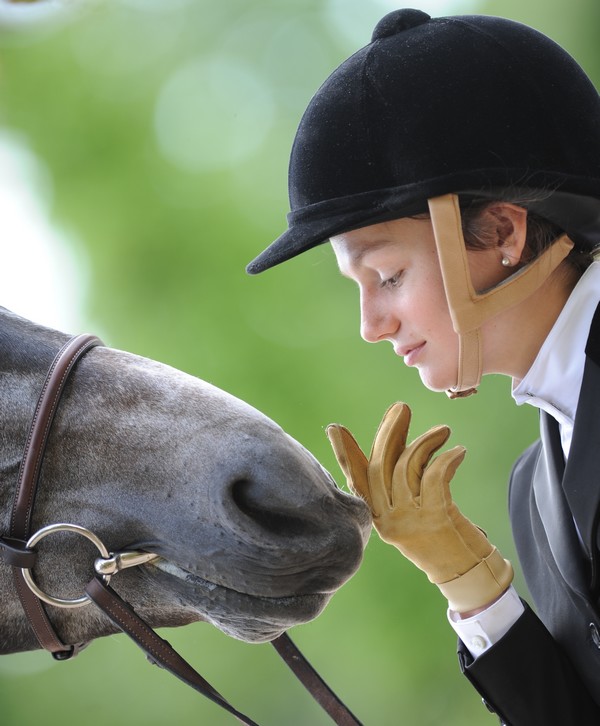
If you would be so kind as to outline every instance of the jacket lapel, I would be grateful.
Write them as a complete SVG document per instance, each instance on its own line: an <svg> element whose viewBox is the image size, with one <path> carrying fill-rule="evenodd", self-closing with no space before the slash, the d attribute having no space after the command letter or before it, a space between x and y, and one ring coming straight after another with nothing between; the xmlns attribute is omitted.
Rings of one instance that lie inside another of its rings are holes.
<svg viewBox="0 0 600 726"><path fill-rule="evenodd" d="M570 453L563 481L563 488L588 558L591 563L591 587L594 592L598 584L599 572L597 533L600 502L600 469L599 464L600 442L600 367L588 356L586 362L583 382L576 417Z"/></svg>
<svg viewBox="0 0 600 726"><path fill-rule="evenodd" d="M533 490L536 504L546 535L552 557L562 576L572 589L582 594L587 593L587 579L584 568L580 542L562 485L564 465L558 425L554 419L545 412L541 412L540 427L543 446L533 476Z"/></svg>

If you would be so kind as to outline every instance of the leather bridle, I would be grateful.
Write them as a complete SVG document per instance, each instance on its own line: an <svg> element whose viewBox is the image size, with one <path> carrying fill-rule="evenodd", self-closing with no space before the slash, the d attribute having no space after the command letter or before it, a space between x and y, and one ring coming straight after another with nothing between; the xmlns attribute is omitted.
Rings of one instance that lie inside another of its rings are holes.
<svg viewBox="0 0 600 726"><path fill-rule="evenodd" d="M67 379L80 358L92 348L103 344L96 336L81 335L70 339L59 351L50 367L35 410L20 467L8 534L0 537L0 557L13 568L15 587L29 622L41 646L50 651L57 660L65 660L75 656L87 643L64 645L53 627L42 601L57 607L79 607L93 601L117 627L131 637L152 662L164 668L236 717L241 723L253 726L257 724L232 706L164 640L109 586L110 577L123 569L152 561L158 555L136 551L109 553L99 539L90 531L78 525L61 523L49 525L31 535L31 523L39 476L49 432ZM59 531L75 532L92 541L103 555L95 560L95 575L85 588L85 595L79 598L67 600L47 595L36 585L31 572L37 557L35 546L44 537ZM359 721L329 688L296 647L286 633L272 641L273 646L310 693L336 723L342 726L361 726Z"/></svg>

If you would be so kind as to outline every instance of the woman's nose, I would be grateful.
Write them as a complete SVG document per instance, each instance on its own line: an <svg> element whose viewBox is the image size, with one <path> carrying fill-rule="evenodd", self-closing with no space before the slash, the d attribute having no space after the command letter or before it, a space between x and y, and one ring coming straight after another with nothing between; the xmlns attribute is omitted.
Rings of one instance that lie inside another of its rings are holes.
<svg viewBox="0 0 600 726"><path fill-rule="evenodd" d="M388 339L394 336L399 327L399 321L397 317L390 309L374 296L361 290L361 328L360 333L362 338L367 342L374 343Z"/></svg>

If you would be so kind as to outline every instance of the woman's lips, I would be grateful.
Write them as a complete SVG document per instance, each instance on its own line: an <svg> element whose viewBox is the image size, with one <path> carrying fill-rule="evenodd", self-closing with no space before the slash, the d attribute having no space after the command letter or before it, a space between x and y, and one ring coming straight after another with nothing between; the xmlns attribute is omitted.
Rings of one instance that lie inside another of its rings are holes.
<svg viewBox="0 0 600 726"><path fill-rule="evenodd" d="M425 341L417 346L412 348L406 348L400 352L404 359L404 363L408 366L414 366L418 359L421 353L425 346Z"/></svg>

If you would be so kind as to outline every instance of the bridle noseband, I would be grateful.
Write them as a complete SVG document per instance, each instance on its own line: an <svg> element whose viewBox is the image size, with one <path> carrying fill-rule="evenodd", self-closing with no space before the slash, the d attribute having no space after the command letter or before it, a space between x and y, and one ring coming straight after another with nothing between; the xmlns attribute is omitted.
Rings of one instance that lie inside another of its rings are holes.
<svg viewBox="0 0 600 726"><path fill-rule="evenodd" d="M66 645L61 641L47 614L42 601L53 606L71 608L83 606L93 601L117 627L131 637L153 662L164 668L236 717L243 724L258 726L255 722L234 708L164 640L157 635L109 585L110 578L120 570L150 562L159 556L148 552L133 551L110 553L96 535L79 525L62 523L48 525L31 535L31 522L39 476L49 432L67 379L78 361L92 348L103 344L96 336L81 335L70 339L57 354L47 374L33 417L20 467L8 534L0 537L0 557L13 568L15 586L26 615L39 643L58 660L66 660L76 655L87 643ZM45 537L61 531L70 531L83 536L94 543L101 555L95 561L95 575L85 588L85 594L79 598L64 599L49 595L38 587L31 572L37 557L36 545ZM360 726L360 723L320 677L292 642L286 633L271 641L275 649L311 694L339 726Z"/></svg>

